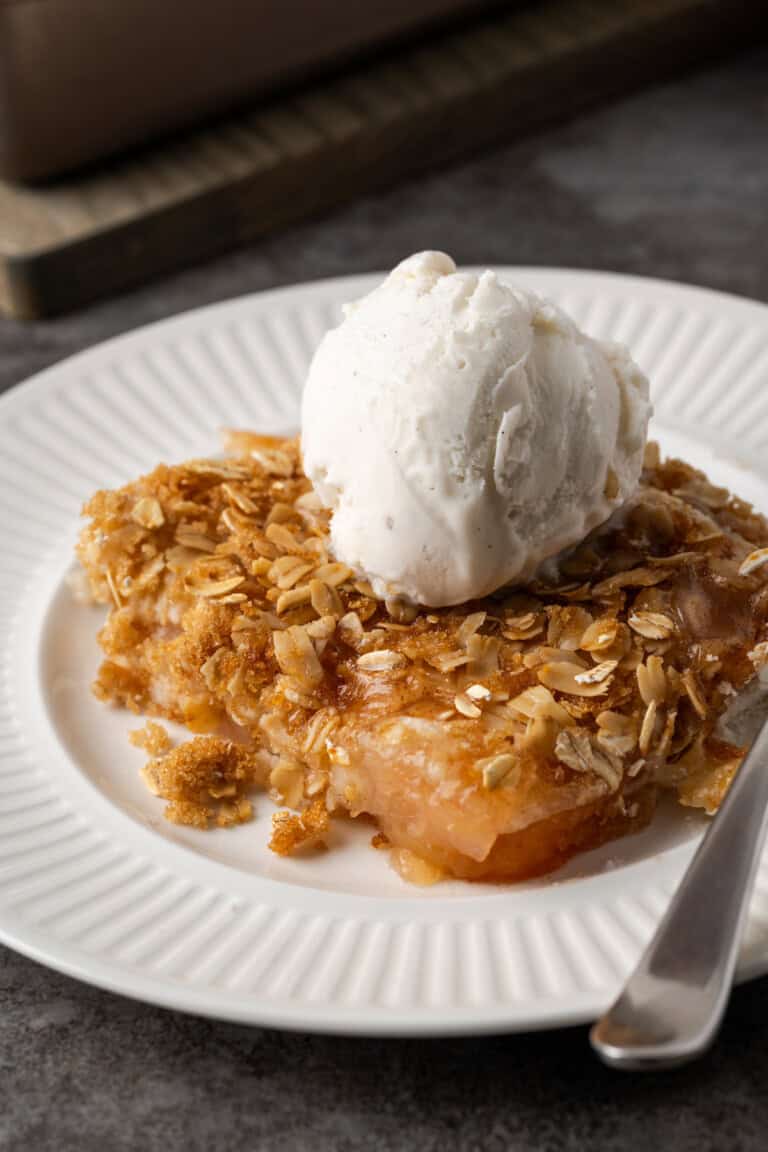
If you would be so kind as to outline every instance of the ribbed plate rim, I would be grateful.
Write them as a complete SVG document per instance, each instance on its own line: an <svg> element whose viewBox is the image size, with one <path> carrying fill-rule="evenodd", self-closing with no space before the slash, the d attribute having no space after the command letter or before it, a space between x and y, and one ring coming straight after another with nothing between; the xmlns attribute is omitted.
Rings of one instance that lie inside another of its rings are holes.
<svg viewBox="0 0 768 1152"><path fill-rule="evenodd" d="M568 1002L538 995L530 1005L511 1003L464 1007L457 1004L438 1012L426 1005L383 1011L381 1005L357 1007L332 1002L310 1005L305 1001L255 998L248 1001L235 994L178 980L158 979L147 972L101 959L21 921L2 902L0 889L0 941L53 968L112 991L172 1008L249 1023L311 1031L387 1035L447 1035L554 1027L582 1022L602 1010L615 989L603 988L572 995ZM110 339L54 365L0 397L0 418L33 407L67 377L145 347L251 314L318 299L338 301L356 297L380 279L381 274L373 273L362 276L340 277L287 286L222 301L165 319ZM594 271L526 266L501 266L497 269L506 279L552 291L554 285L563 291L656 302L670 300L708 316L735 315L743 326L757 327L768 340L768 307L757 301L670 281ZM768 943L763 953L751 955L740 968L740 979L749 979L768 970ZM0 687L0 706L13 701L6 684ZM677 870L688 851L677 851ZM350 903L339 899L339 916ZM3 814L3 799L0 795L0 818ZM462 901L462 911L472 901Z"/></svg>

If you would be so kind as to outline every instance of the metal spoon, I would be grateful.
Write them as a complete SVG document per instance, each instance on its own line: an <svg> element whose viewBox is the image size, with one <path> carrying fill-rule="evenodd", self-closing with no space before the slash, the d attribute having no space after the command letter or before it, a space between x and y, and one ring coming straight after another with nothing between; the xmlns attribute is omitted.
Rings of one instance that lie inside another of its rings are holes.
<svg viewBox="0 0 768 1152"><path fill-rule="evenodd" d="M656 1069L683 1064L702 1054L713 1041L726 1006L750 894L766 831L768 804L768 723L764 724L727 793L725 801L699 847L650 945L613 1006L593 1027L590 1038L593 1047L605 1063L622 1069Z"/></svg>

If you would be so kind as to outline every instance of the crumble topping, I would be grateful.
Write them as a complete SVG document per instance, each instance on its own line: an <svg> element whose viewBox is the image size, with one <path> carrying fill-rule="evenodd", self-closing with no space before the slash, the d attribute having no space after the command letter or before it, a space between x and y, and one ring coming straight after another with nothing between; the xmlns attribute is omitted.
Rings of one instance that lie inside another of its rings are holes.
<svg viewBox="0 0 768 1152"><path fill-rule="evenodd" d="M324 840L330 812L371 813L396 851L426 856L430 867L466 874L518 875L508 856L515 836L538 871L650 818L657 788L673 788L683 803L715 811L743 754L714 732L729 700L768 662L768 526L761 516L681 460L661 461L655 445L649 445L641 489L619 516L594 533L563 560L557 580L499 592L475 604L435 610L375 600L369 585L329 553L328 517L301 471L298 442L235 432L228 435L228 458L161 467L119 491L99 492L89 501L78 551L94 599L111 607L99 640L106 656L93 689L104 701L185 724L198 737L169 752L156 723L131 738L153 756L144 773L150 788L168 801L167 818L200 826L233 824L251 817L249 791L260 786L288 810L275 816L271 847L282 855ZM523 835L538 827L535 852ZM236 730L247 745L223 738ZM554 837L546 856L545 823Z"/></svg>
<svg viewBox="0 0 768 1152"><path fill-rule="evenodd" d="M129 741L136 747L143 749L153 757L161 756L172 748L172 741L166 729L161 725L152 721L148 721L144 726L129 733Z"/></svg>
<svg viewBox="0 0 768 1152"><path fill-rule="evenodd" d="M291 856L300 849L315 848L324 846L324 839L329 829L329 815L323 799L319 798L313 801L301 812L280 811L272 815L272 834L269 844L270 849L280 856Z"/></svg>
<svg viewBox="0 0 768 1152"><path fill-rule="evenodd" d="M253 752L244 746L216 737L198 737L150 760L141 773L152 793L169 801L164 814L172 822L206 828L212 823L220 827L230 826L250 820L253 813L251 801L246 796L253 788L254 775Z"/></svg>

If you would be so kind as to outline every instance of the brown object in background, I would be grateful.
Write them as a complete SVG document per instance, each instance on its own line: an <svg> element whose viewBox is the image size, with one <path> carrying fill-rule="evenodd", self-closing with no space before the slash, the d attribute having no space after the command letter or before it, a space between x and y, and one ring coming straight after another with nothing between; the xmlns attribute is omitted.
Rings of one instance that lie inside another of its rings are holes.
<svg viewBox="0 0 768 1152"><path fill-rule="evenodd" d="M0 181L0 308L25 319L56 313L241 245L276 228L375 187L575 113L603 99L664 78L765 35L762 0L652 0L622 5L613 0L543 0L534 7L476 21L472 26L433 37L428 45L400 49L384 58L232 118L212 129L195 133L47 189L23 189Z"/></svg>
<svg viewBox="0 0 768 1152"><path fill-rule="evenodd" d="M0 0L0 177L19 180L47 178L210 116L374 46L485 4L489 0Z"/></svg>

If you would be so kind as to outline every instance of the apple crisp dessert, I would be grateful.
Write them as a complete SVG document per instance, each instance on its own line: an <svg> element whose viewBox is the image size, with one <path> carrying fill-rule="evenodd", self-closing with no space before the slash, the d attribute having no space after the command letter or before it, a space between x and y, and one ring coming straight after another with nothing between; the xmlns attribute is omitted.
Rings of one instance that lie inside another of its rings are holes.
<svg viewBox="0 0 768 1152"><path fill-rule="evenodd" d="M575 853L640 828L651 819L660 789L672 789L683 804L715 812L745 750L724 739L718 721L768 660L768 524L747 505L680 460L661 461L655 445L649 445L640 490L620 513L569 554L552 583L542 581L458 607L431 610L375 599L369 586L329 554L328 517L302 471L298 442L237 432L228 435L226 458L162 467L117 491L100 491L88 502L78 551L93 599L110 607L99 640L105 656L93 689L100 699L135 712L180 722L194 735L173 749L157 723L133 738L150 752L145 781L165 802L168 819L200 826L236 824L251 816L251 794L260 786L284 808L274 818L272 848L283 855L325 841L335 819L368 815L402 873L418 882L446 873L471 879L516 880L552 870Z"/></svg>

